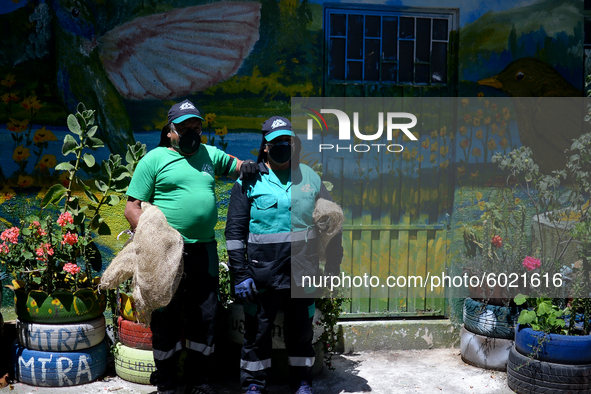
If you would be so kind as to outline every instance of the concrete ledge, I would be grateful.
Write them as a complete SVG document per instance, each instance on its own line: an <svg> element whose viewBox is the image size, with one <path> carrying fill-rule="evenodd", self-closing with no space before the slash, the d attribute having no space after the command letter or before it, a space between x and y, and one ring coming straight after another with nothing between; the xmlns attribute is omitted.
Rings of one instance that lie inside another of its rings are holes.
<svg viewBox="0 0 591 394"><path fill-rule="evenodd" d="M338 323L343 339L339 351L346 353L361 351L394 350L405 350L459 347L460 337L460 328L455 329L450 320L403 320L363 321L350 321Z"/></svg>

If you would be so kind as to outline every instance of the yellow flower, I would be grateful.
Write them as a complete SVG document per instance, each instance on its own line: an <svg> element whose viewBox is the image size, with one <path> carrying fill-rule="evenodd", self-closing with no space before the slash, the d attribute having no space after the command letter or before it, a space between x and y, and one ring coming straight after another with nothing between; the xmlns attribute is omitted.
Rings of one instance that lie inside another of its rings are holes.
<svg viewBox="0 0 591 394"><path fill-rule="evenodd" d="M48 130L47 131L45 127L42 127L42 128L36 131L33 137L33 140L36 144L41 143L48 141L57 141L57 138L52 132Z"/></svg>
<svg viewBox="0 0 591 394"><path fill-rule="evenodd" d="M478 139L482 139L483 137L483 133L482 129L479 129L475 135L476 138Z"/></svg>
<svg viewBox="0 0 591 394"><path fill-rule="evenodd" d="M490 104L489 100L485 100L484 103L484 107L487 108L489 107L489 102Z"/></svg>
<svg viewBox="0 0 591 394"><path fill-rule="evenodd" d="M418 141L419 137L419 133L417 132L411 132L411 133ZM403 136L403 141L408 142L406 141L410 141L410 139L405 133Z"/></svg>
<svg viewBox="0 0 591 394"><path fill-rule="evenodd" d="M464 108L466 107L469 102L470 101L466 98L465 98L461 100L461 103Z"/></svg>
<svg viewBox="0 0 591 394"><path fill-rule="evenodd" d="M445 160L447 161L440 163L440 167L443 168L447 168L449 164L449 160Z"/></svg>
<svg viewBox="0 0 591 394"><path fill-rule="evenodd" d="M411 157L414 158L418 155L418 151L416 147L413 147L411 151Z"/></svg>
<svg viewBox="0 0 591 394"><path fill-rule="evenodd" d="M0 85L4 86L9 87L13 86L16 82L15 77L15 75L11 74L7 74L5 79L4 79L0 81Z"/></svg>
<svg viewBox="0 0 591 394"><path fill-rule="evenodd" d="M436 152L439 148L438 144L437 142L433 142L431 145L431 150L432 152Z"/></svg>
<svg viewBox="0 0 591 394"><path fill-rule="evenodd" d="M25 110L29 111L30 110L38 110L43 106L37 98L37 96L28 96L21 104Z"/></svg>
<svg viewBox="0 0 591 394"><path fill-rule="evenodd" d="M509 145L508 144L508 139L506 138L502 138L499 143L501 147L501 148L506 149L507 149Z"/></svg>
<svg viewBox="0 0 591 394"><path fill-rule="evenodd" d="M37 304L35 300L31 300L30 305L30 306L34 307L38 305Z"/></svg>
<svg viewBox="0 0 591 394"><path fill-rule="evenodd" d="M477 157L482 156L481 151L479 148L474 148L472 151L472 156Z"/></svg>
<svg viewBox="0 0 591 394"><path fill-rule="evenodd" d="M485 209L485 201L480 201L478 204L479 209L482 211L486 210Z"/></svg>
<svg viewBox="0 0 591 394"><path fill-rule="evenodd" d="M225 127L219 129L215 129L215 134L221 136L223 136L227 135L228 131L226 126L223 126Z"/></svg>
<svg viewBox="0 0 591 394"><path fill-rule="evenodd" d="M27 129L29 124L29 120L27 119L21 121L11 118L10 117L10 121L7 124L7 128L9 131L18 133Z"/></svg>
<svg viewBox="0 0 591 394"><path fill-rule="evenodd" d="M449 150L449 146L443 146L441 147L440 147L439 151L441 155L441 156L445 156L448 152Z"/></svg>
<svg viewBox="0 0 591 394"><path fill-rule="evenodd" d="M480 118L474 118L473 121L473 125L476 127L480 126Z"/></svg>
<svg viewBox="0 0 591 394"><path fill-rule="evenodd" d="M431 154L430 159L430 163L436 163L437 157L437 155L435 154Z"/></svg>
<svg viewBox="0 0 591 394"><path fill-rule="evenodd" d="M52 309L48 309L48 313L51 314L52 313Z"/></svg>
<svg viewBox="0 0 591 394"><path fill-rule="evenodd" d="M470 173L470 177L472 178L476 178L478 175L478 169L476 172L472 173Z"/></svg>
<svg viewBox="0 0 591 394"><path fill-rule="evenodd" d="M491 123L491 119L492 118L488 117L484 119L484 124L487 125Z"/></svg>
<svg viewBox="0 0 591 394"><path fill-rule="evenodd" d="M201 137L201 143L203 144L207 144L208 140L207 136L203 135Z"/></svg>
<svg viewBox="0 0 591 394"><path fill-rule="evenodd" d="M477 192L476 195L477 201L480 201L483 197L483 193L481 192Z"/></svg>
<svg viewBox="0 0 591 394"><path fill-rule="evenodd" d="M431 132L431 138L436 139L438 135L438 134L437 130L433 130L435 131Z"/></svg>
<svg viewBox="0 0 591 394"><path fill-rule="evenodd" d="M30 151L29 148L25 148L23 145L19 145L14 151L13 156L13 160L16 162L20 162L27 159L30 155Z"/></svg>
<svg viewBox="0 0 591 394"><path fill-rule="evenodd" d="M430 142L428 138L426 138L421 144L421 145L424 149L428 149L430 144Z"/></svg>
<svg viewBox="0 0 591 394"><path fill-rule="evenodd" d="M208 126L214 123L216 118L217 117L215 113L207 113L204 118Z"/></svg>
<svg viewBox="0 0 591 394"><path fill-rule="evenodd" d="M25 188L30 186L33 185L34 181L34 180L31 176L25 175L19 175L17 182L17 185L21 188Z"/></svg>
<svg viewBox="0 0 591 394"><path fill-rule="evenodd" d="M401 131L399 130L401 129L394 129L392 132L393 139L398 139L399 136Z"/></svg>
<svg viewBox="0 0 591 394"><path fill-rule="evenodd" d="M465 126L461 126L459 129L459 133L464 137L467 132L467 128Z"/></svg>
<svg viewBox="0 0 591 394"><path fill-rule="evenodd" d="M56 156L51 154L45 154L40 160L36 167L37 168L45 171L56 166L57 162L56 160Z"/></svg>
<svg viewBox="0 0 591 394"><path fill-rule="evenodd" d="M16 94L12 93L7 93L3 95L0 98L4 103L5 104L7 104L12 101L18 101L18 97Z"/></svg>
<svg viewBox="0 0 591 394"><path fill-rule="evenodd" d="M298 63L299 63L298 59L294 57L293 59L292 57L292 62L297 64Z"/></svg>
<svg viewBox="0 0 591 394"><path fill-rule="evenodd" d="M53 299L51 303L55 305L59 305L60 303L59 299Z"/></svg>
<svg viewBox="0 0 591 394"><path fill-rule="evenodd" d="M498 127L496 123L493 123L491 126L492 133L495 134L498 132Z"/></svg>
<svg viewBox="0 0 591 394"><path fill-rule="evenodd" d="M504 136L506 132L506 128L502 127L504 128L500 128L498 132L498 134L500 137L504 137Z"/></svg>
<svg viewBox="0 0 591 394"><path fill-rule="evenodd" d="M441 136L445 136L446 134L446 130L447 132L446 126L443 126L440 130L440 134Z"/></svg>
<svg viewBox="0 0 591 394"><path fill-rule="evenodd" d="M476 95L479 97L484 97L484 93L482 92L480 92Z"/></svg>
<svg viewBox="0 0 591 394"><path fill-rule="evenodd" d="M462 176L465 175L466 171L466 168L464 166L460 166L459 168L458 166L458 176Z"/></svg>
<svg viewBox="0 0 591 394"><path fill-rule="evenodd" d="M509 109L508 107L504 107L502 110L503 115L504 114L508 114L509 113Z"/></svg>
<svg viewBox="0 0 591 394"><path fill-rule="evenodd" d="M515 198L515 203L516 205L520 203L521 201L521 199L519 198Z"/></svg>
<svg viewBox="0 0 591 394"><path fill-rule="evenodd" d="M512 116L508 113L504 115L503 118L505 120L509 120L511 117Z"/></svg>
<svg viewBox="0 0 591 394"><path fill-rule="evenodd" d="M424 157L423 155L419 155L417 160L420 162L423 162L424 158Z"/></svg>
<svg viewBox="0 0 591 394"><path fill-rule="evenodd" d="M488 149L491 150L495 149L497 146L495 141L492 138L488 141L487 146L488 144Z"/></svg>
<svg viewBox="0 0 591 394"><path fill-rule="evenodd" d="M484 110L480 109L478 110L477 111L477 117L482 118L483 116L483 111Z"/></svg>
<svg viewBox="0 0 591 394"><path fill-rule="evenodd" d="M410 151L406 149L403 152L403 159L407 161L410 160Z"/></svg>

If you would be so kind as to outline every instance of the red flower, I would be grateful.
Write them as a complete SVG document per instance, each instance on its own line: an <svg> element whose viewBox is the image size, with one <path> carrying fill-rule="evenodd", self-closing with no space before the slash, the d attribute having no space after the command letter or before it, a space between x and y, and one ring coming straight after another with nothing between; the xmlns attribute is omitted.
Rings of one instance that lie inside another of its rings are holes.
<svg viewBox="0 0 591 394"><path fill-rule="evenodd" d="M71 233L68 231L67 233L63 235L63 238L62 245L66 244L73 245L78 242L78 238L77 234Z"/></svg>
<svg viewBox="0 0 591 394"><path fill-rule="evenodd" d="M18 238L20 233L20 229L17 227L13 227L3 231L0 235L0 240L5 241L7 240L14 244L18 244Z"/></svg>
<svg viewBox="0 0 591 394"><path fill-rule="evenodd" d="M530 256L528 256L523 260L523 265L527 270L531 271L540 267L541 266L541 262L540 260Z"/></svg>
<svg viewBox="0 0 591 394"><path fill-rule="evenodd" d="M491 241L494 246L498 248L502 246L502 238L498 235L496 235L492 237L492 241Z"/></svg>
<svg viewBox="0 0 591 394"><path fill-rule="evenodd" d="M62 227L66 226L67 223L71 224L73 223L73 219L70 213L68 212L63 212L59 217L57 221L57 224Z"/></svg>
<svg viewBox="0 0 591 394"><path fill-rule="evenodd" d="M63 268L64 271L69 273L73 275L78 274L76 273L80 272L81 268L75 264L71 263L66 263Z"/></svg>

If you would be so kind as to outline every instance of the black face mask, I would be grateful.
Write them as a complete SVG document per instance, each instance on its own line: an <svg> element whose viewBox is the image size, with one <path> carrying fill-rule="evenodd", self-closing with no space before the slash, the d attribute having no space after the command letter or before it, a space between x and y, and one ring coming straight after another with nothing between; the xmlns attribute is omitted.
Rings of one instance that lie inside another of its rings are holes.
<svg viewBox="0 0 591 394"><path fill-rule="evenodd" d="M272 160L276 163L281 164L285 163L290 160L293 154L293 145L288 142L284 141L274 144L268 144L272 146L269 151L269 155Z"/></svg>
<svg viewBox="0 0 591 394"><path fill-rule="evenodd" d="M189 155L195 153L199 148L201 141L201 134L193 130L187 130L181 137L171 123L171 130L179 136L178 145L174 146L171 139L171 145L177 150L179 150L183 153Z"/></svg>

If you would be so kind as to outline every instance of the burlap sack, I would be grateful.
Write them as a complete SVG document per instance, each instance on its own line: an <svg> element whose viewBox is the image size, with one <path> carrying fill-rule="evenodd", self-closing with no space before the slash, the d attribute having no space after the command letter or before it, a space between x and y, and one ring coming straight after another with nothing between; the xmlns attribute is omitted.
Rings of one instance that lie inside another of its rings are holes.
<svg viewBox="0 0 591 394"><path fill-rule="evenodd" d="M142 214L131 242L121 250L102 276L100 287L105 288L114 288L133 275L133 295L135 308L142 322L149 324L152 311L165 306L170 302L180 282L184 267L182 256L184 242L180 233L169 225L163 213L157 207L142 201Z"/></svg>
<svg viewBox="0 0 591 394"><path fill-rule="evenodd" d="M317 200L313 214L313 220L319 232L319 239L318 248L319 258L322 262L326 260L325 251L327 246L330 241L342 228L344 217L341 207L333 202L322 198Z"/></svg>

